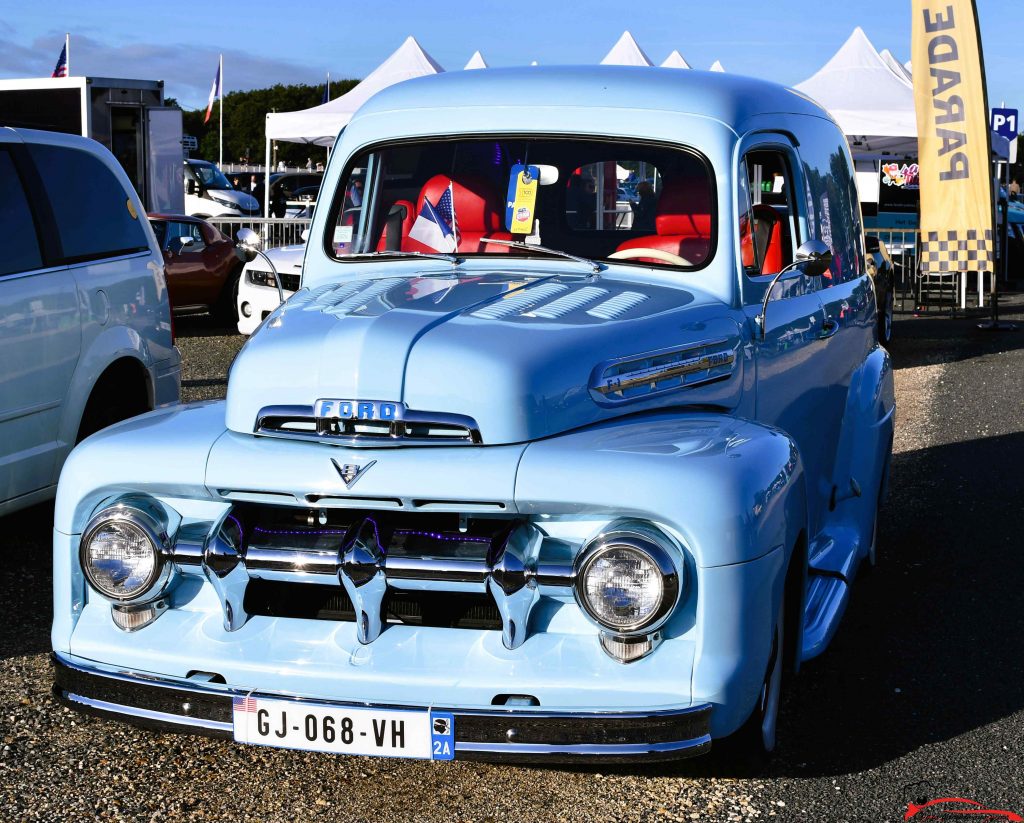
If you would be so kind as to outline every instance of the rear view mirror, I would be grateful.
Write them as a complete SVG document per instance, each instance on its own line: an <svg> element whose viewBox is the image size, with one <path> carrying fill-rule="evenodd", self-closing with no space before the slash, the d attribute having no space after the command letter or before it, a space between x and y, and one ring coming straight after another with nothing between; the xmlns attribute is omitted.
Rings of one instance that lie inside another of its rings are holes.
<svg viewBox="0 0 1024 823"><path fill-rule="evenodd" d="M539 185L546 186L555 184L559 178L559 171L557 167L552 165L545 165L541 164L536 166L539 172Z"/></svg>
<svg viewBox="0 0 1024 823"><path fill-rule="evenodd" d="M185 188L186 194L191 195L197 195L197 185L195 181L191 179L187 179L185 182Z"/></svg>
<svg viewBox="0 0 1024 823"><path fill-rule="evenodd" d="M821 239L812 239L801 244L795 255L795 261L800 267L802 273L811 277L821 277L830 267L834 258L830 249Z"/></svg>
<svg viewBox="0 0 1024 823"><path fill-rule="evenodd" d="M174 254L180 254L184 248L194 245L194 238L187 236L179 236L171 239L167 244L168 251Z"/></svg>
<svg viewBox="0 0 1024 823"><path fill-rule="evenodd" d="M302 230L300 237L303 243L307 242L309 235L309 229L307 228Z"/></svg>

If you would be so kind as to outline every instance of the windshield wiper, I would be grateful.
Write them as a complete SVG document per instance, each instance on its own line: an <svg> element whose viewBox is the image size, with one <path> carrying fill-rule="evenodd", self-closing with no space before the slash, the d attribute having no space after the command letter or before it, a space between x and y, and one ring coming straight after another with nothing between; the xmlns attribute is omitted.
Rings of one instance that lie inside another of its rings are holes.
<svg viewBox="0 0 1024 823"><path fill-rule="evenodd" d="M463 261L463 259L454 254L439 252L427 252L392 250L381 251L344 255L345 258L362 258L386 256L413 257L445 260L455 266L460 265Z"/></svg>
<svg viewBox="0 0 1024 823"><path fill-rule="evenodd" d="M583 264L589 267L594 274L599 273L607 267L593 260L538 244L530 244L520 241L511 241L499 239L483 238L481 242L488 244L495 244L529 251L536 250L575 261Z"/></svg>

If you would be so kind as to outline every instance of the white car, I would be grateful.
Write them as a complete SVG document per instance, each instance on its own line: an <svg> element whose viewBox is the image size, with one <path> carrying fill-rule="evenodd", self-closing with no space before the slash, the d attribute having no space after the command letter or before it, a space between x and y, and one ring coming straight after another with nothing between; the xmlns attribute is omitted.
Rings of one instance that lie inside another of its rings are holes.
<svg viewBox="0 0 1024 823"><path fill-rule="evenodd" d="M141 201L112 153L92 139L50 132L0 128L0 224L5 248L0 256L0 515L52 497L64 462L75 444L108 425L180 400L180 356L174 344L163 257Z"/></svg>
<svg viewBox="0 0 1024 823"><path fill-rule="evenodd" d="M212 217L257 217L261 215L259 201L250 193L235 189L217 165L208 161L188 159L184 161L185 191L185 212L190 216L203 218Z"/></svg>
<svg viewBox="0 0 1024 823"><path fill-rule="evenodd" d="M238 321L237 328L240 333L250 335L279 304L280 298L273 272L262 257L258 257L244 266L239 282L237 299ZM266 253L281 276L284 298L289 298L300 286L301 269L305 250L304 244L270 248Z"/></svg>

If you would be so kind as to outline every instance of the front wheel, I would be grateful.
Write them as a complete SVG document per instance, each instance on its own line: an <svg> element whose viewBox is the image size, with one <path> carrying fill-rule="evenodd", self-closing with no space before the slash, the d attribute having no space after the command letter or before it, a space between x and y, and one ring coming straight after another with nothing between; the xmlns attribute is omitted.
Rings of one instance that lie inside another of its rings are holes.
<svg viewBox="0 0 1024 823"><path fill-rule="evenodd" d="M743 766L756 769L764 768L776 748L778 718L780 709L783 683L785 622L785 604L783 599L777 618L772 649L762 686L756 703L749 718L740 729L720 744L728 758Z"/></svg>
<svg viewBox="0 0 1024 823"><path fill-rule="evenodd" d="M222 288L222 292L217 304L213 308L213 312L219 321L225 324L234 326L239 321L237 302L241 271L234 271Z"/></svg>
<svg viewBox="0 0 1024 823"><path fill-rule="evenodd" d="M894 296L891 284L887 288L882 309L879 315L879 327L878 334L880 343L887 346L891 343L893 332L894 306Z"/></svg>

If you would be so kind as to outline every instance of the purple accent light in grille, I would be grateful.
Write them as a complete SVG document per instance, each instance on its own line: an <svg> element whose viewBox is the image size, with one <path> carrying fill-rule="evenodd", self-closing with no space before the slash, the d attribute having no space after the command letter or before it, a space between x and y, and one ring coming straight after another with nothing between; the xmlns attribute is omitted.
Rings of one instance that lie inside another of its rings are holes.
<svg viewBox="0 0 1024 823"><path fill-rule="evenodd" d="M428 537L439 541L452 542L491 543L491 539L484 537L447 535L440 533L426 531L410 530L395 530L394 535L406 535Z"/></svg>

